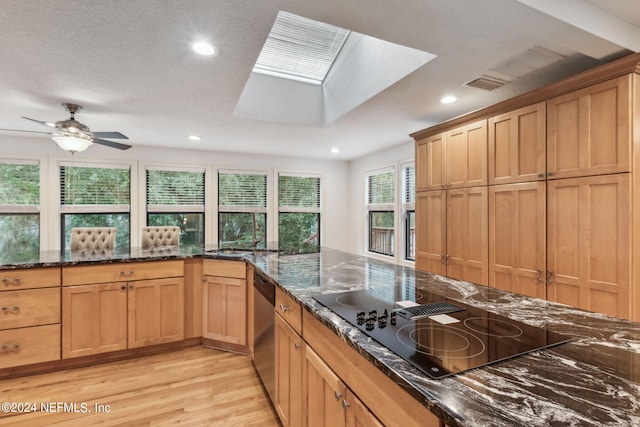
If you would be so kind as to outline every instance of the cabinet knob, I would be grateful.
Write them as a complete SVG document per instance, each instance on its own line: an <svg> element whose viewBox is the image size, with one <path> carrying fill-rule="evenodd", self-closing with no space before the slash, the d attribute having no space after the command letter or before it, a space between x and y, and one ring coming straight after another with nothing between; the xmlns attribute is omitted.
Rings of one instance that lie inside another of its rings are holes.
<svg viewBox="0 0 640 427"><path fill-rule="evenodd" d="M538 172L537 177L540 179L544 178L544 173L539 173Z"/></svg>
<svg viewBox="0 0 640 427"><path fill-rule="evenodd" d="M2 281L5 286L20 286L21 282L20 278L3 278Z"/></svg>
<svg viewBox="0 0 640 427"><path fill-rule="evenodd" d="M547 271L546 274L546 285L551 285L552 283L551 278L553 274L553 272L551 271Z"/></svg>
<svg viewBox="0 0 640 427"><path fill-rule="evenodd" d="M341 392L336 390L335 392L334 390L334 394L336 401L339 401L342 396L342 393Z"/></svg>
<svg viewBox="0 0 640 427"><path fill-rule="evenodd" d="M547 177L552 177L553 175L553 173L551 172L547 172Z"/></svg>
<svg viewBox="0 0 640 427"><path fill-rule="evenodd" d="M539 269L537 270L536 271L536 281L537 283L541 283L542 281L542 277L541 279L542 273L543 272Z"/></svg>
<svg viewBox="0 0 640 427"><path fill-rule="evenodd" d="M121 288L121 290L126 290L127 286L126 285L122 285Z"/></svg>
<svg viewBox="0 0 640 427"><path fill-rule="evenodd" d="M342 400L342 406L345 410L346 409L350 406L351 406L351 404L345 400Z"/></svg>
<svg viewBox="0 0 640 427"><path fill-rule="evenodd" d="M281 304L279 305L282 312L285 313L288 311L288 306L284 305L285 304Z"/></svg>
<svg viewBox="0 0 640 427"><path fill-rule="evenodd" d="M301 347L301 343L296 343L298 342L294 343L294 346L295 350L299 350Z"/></svg>
<svg viewBox="0 0 640 427"><path fill-rule="evenodd" d="M134 289L134 285L129 285L129 289Z"/></svg>

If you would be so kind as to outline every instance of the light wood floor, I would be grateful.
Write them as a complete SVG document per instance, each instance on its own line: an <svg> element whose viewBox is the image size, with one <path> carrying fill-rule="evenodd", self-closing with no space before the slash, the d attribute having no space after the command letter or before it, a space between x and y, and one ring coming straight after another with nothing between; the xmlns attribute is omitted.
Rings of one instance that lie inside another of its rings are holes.
<svg viewBox="0 0 640 427"><path fill-rule="evenodd" d="M39 412L16 415L0 412L0 425L23 426L91 426L95 425L158 426L178 424L188 426L276 426L280 425L256 374L250 358L246 356L199 347L134 359L51 373L0 381L0 402L34 402ZM40 411L41 402L60 402L68 407L53 405L60 413L45 413ZM69 405L75 403L77 411L83 411L83 403L91 413L69 412ZM110 412L95 413L96 405L109 405Z"/></svg>

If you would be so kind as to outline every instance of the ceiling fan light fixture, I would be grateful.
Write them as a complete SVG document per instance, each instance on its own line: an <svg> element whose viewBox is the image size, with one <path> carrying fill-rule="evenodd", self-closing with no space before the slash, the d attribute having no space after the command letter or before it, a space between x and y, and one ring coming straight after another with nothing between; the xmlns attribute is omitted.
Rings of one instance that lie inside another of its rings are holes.
<svg viewBox="0 0 640 427"><path fill-rule="evenodd" d="M74 153L77 152L81 152L85 150L92 145L92 141L88 139L75 136L67 135L59 135L51 137L54 142L55 141L58 146L64 150Z"/></svg>

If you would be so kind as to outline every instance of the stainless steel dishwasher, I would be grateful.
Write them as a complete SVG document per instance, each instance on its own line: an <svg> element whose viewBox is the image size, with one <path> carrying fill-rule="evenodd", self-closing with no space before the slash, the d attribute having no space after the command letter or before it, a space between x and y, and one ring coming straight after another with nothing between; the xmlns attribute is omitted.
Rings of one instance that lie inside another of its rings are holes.
<svg viewBox="0 0 640 427"><path fill-rule="evenodd" d="M258 373L273 403L275 399L275 330L274 326L275 306L275 283L257 269L254 269L254 322L253 326L254 336L254 362Z"/></svg>

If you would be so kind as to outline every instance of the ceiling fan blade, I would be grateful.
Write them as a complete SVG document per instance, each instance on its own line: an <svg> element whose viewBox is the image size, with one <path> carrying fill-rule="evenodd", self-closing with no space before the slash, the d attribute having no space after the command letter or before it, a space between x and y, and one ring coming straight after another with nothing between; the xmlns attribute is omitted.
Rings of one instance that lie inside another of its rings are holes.
<svg viewBox="0 0 640 427"><path fill-rule="evenodd" d="M126 150L132 147L131 145L124 144L117 142L102 139L94 137L92 141L94 143L122 150Z"/></svg>
<svg viewBox="0 0 640 427"><path fill-rule="evenodd" d="M93 136L99 138L121 139L129 139L128 137L119 132L92 132Z"/></svg>
<svg viewBox="0 0 640 427"><path fill-rule="evenodd" d="M51 135L54 133L50 132L31 131L25 130L7 129L0 129L0 131L20 132L27 133L31 133L44 134Z"/></svg>
<svg viewBox="0 0 640 427"><path fill-rule="evenodd" d="M21 116L21 118L38 123L48 127L52 127L44 121L39 120L30 118L29 117Z"/></svg>

